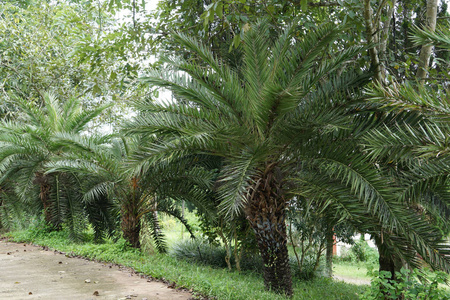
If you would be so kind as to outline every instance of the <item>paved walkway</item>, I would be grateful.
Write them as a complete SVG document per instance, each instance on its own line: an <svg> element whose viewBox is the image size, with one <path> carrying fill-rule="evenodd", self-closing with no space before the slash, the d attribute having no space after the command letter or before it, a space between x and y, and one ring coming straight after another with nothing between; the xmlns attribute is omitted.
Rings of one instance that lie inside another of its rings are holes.
<svg viewBox="0 0 450 300"><path fill-rule="evenodd" d="M171 289L162 283L148 280L137 275L128 270L107 264L98 263L78 258L69 258L62 254L56 252L43 250L42 247L0 241L0 299L56 299L60 300L107 299L130 299L187 300L193 296L188 292Z"/></svg>

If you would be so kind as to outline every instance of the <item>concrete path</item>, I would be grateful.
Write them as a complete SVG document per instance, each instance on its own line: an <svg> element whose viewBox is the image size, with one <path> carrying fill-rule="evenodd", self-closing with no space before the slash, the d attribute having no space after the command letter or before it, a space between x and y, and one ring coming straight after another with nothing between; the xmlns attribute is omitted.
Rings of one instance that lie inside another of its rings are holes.
<svg viewBox="0 0 450 300"><path fill-rule="evenodd" d="M131 299L186 300L192 297L190 293L169 288L163 283L148 280L137 275L126 269L120 269L116 266L98 263L78 258L70 258L57 252L43 250L43 248L26 244L19 244L0 241L0 299L31 299L85 300L96 299Z"/></svg>

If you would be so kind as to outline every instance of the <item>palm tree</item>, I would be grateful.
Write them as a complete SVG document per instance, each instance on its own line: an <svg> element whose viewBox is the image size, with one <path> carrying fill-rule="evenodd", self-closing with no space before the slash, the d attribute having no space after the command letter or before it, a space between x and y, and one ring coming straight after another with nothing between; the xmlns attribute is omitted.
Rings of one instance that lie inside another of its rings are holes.
<svg viewBox="0 0 450 300"><path fill-rule="evenodd" d="M41 206L44 210L45 220L47 224L57 228L61 225L60 212L57 203L52 196L52 190L54 195L58 195L59 188L57 186L59 178L46 175L45 164L55 157L60 156L64 150L64 145L58 142L57 137L62 134L78 135L84 130L89 122L105 110L109 105L100 106L92 110L83 110L80 100L74 98L64 102L60 101L50 94L45 94L43 106L41 106L23 99L17 99L14 103L18 108L20 115L14 121L1 121L0 126L0 183L4 184L8 180L14 179L14 186L16 193L22 201L35 203L38 198ZM36 194L34 187L39 189Z"/></svg>
<svg viewBox="0 0 450 300"><path fill-rule="evenodd" d="M396 182L386 168L369 159L364 147L359 144L365 133L380 124L393 124L401 115L374 113L373 107L361 101L360 86L367 81L367 76L359 76L342 70L342 64L357 54L360 49L347 48L338 54L327 51L341 29L330 26L323 26L301 38L294 38L294 28L287 29L276 40L270 37L268 24L262 22L255 25L246 33L243 45L243 66L238 70L231 68L214 56L207 48L193 39L180 34L175 36L178 42L194 54L194 61L204 61L202 66L182 59L165 58L164 62L172 68L153 73L142 80L151 84L170 89L179 101L175 103L158 103L145 100L136 101L136 107L141 113L127 128L128 133L149 136L157 135L160 139L144 145L137 159L148 164L164 161L181 160L189 154L221 156L223 163L215 188L221 199L220 211L230 219L244 212L254 231L264 264L264 281L267 288L292 296L291 277L288 260L286 228L286 208L295 195L304 197L318 210L326 210L334 220L346 220L360 230L377 236L385 248L415 265L420 265L417 252L434 266L448 270L450 265L447 249L438 230L397 200L405 186Z"/></svg>
<svg viewBox="0 0 450 300"><path fill-rule="evenodd" d="M200 167L195 167L195 161L185 161L172 164L162 163L150 167L145 165L132 165L129 159L134 152L138 143L129 139L105 136L101 137L79 137L67 135L59 141L69 149L65 155L47 164L48 169L47 174L64 172L72 174L80 180L81 201L86 204L95 204L105 198L104 204L113 202L120 215L120 227L124 238L132 247L140 248L140 240L141 224L144 219L149 223L158 251L166 252L165 242L159 228L157 211L171 215L179 219L193 236L192 230L173 201L175 199L198 202L206 195L204 191L210 187L212 173L207 171ZM103 224L92 219L93 224ZM109 219L105 210L105 220ZM105 207L98 208L104 211ZM98 215L93 212L93 216Z"/></svg>
<svg viewBox="0 0 450 300"><path fill-rule="evenodd" d="M396 114L404 114L404 116L392 125L374 129L368 132L364 139L365 149L372 159L380 164L389 165L392 173L395 173L395 180L400 183L403 187L398 195L398 201L406 205L413 210L413 215L426 220L434 227L429 232L428 237L434 236L436 243L440 240L438 236L447 235L450 231L450 205L449 182L450 175L449 160L449 152L447 141L450 131L449 123L450 111L448 95L439 91L434 91L424 85L416 85L407 82L401 85L394 83L389 86L377 86L371 89L369 95L371 101L377 105L381 105ZM395 263L392 259L392 255L384 255L380 254L380 263L383 255L387 271L389 269L393 273ZM447 251L427 251L448 260L450 254L447 248ZM448 266L439 263L437 266L449 272ZM443 247L448 247L448 242L441 241ZM420 122L410 121L419 118Z"/></svg>
<svg viewBox="0 0 450 300"><path fill-rule="evenodd" d="M161 136L161 141L147 146L140 155L140 159L151 162L179 159L193 153L223 157L224 163L217 186L221 199L220 209L229 219L244 212L254 231L264 264L264 280L266 287L292 296L292 284L287 247L286 224L286 208L292 196L289 191L294 183L290 178L291 171L301 166L298 154L306 158L307 154L318 153L318 148L308 149L305 154L298 150L301 145L303 150L313 145L311 140L320 135L336 136L351 124L350 112L344 108L344 104L351 96L351 90L361 82L358 78L343 73L340 79L330 77L343 63L358 54L359 48L348 48L336 54L328 51L340 30L333 26L322 26L300 39L295 37L295 27L290 27L274 40L270 36L268 23L261 22L252 26L245 36L243 47L244 58L242 69L233 69L215 57L210 50L193 39L181 34L174 36L180 44L197 56L197 61L203 61L206 65L196 65L188 61L168 58L163 60L174 69L156 72L141 80L151 84L170 89L177 98L183 100L173 104L138 101L136 106L142 113L127 128L129 133Z"/></svg>

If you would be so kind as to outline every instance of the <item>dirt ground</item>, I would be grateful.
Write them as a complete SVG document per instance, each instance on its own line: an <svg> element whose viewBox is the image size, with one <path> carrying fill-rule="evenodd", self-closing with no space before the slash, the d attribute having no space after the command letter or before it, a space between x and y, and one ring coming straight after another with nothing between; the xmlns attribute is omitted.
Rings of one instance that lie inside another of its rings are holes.
<svg viewBox="0 0 450 300"><path fill-rule="evenodd" d="M20 244L0 241L0 299L55 299L62 300L119 299L155 299L180 300L189 299L193 296L187 292L169 288L166 284L149 280L141 277L129 270L120 268L114 265L98 263L79 258L70 258L61 253L45 250L41 247L25 244Z"/></svg>

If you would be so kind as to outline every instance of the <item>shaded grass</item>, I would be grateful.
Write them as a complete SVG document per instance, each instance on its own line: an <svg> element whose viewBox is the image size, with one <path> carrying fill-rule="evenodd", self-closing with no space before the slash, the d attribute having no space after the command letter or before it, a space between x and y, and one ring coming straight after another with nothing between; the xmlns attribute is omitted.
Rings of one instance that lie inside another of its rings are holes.
<svg viewBox="0 0 450 300"><path fill-rule="evenodd" d="M334 262L333 263L333 274L356 279L365 279L369 280L373 278L368 274L368 271L367 264L362 263Z"/></svg>
<svg viewBox="0 0 450 300"><path fill-rule="evenodd" d="M21 242L30 242L75 255L79 255L91 259L105 262L109 262L131 267L137 272L149 275L155 278L177 283L177 287L184 287L198 292L209 297L220 299L240 299L244 300L251 299L270 300L287 299L281 295L265 291L261 274L249 272L239 273L191 263L161 254L150 255L128 247L122 239L116 242L110 240L103 244L95 244L91 242L81 243L74 243L68 240L66 232L54 232L37 234L29 231L19 231L6 234L12 241ZM358 299L358 295L364 292L364 287L338 282L325 278L320 278L310 281L300 281L294 282L294 299Z"/></svg>

